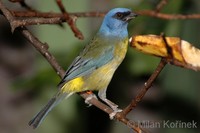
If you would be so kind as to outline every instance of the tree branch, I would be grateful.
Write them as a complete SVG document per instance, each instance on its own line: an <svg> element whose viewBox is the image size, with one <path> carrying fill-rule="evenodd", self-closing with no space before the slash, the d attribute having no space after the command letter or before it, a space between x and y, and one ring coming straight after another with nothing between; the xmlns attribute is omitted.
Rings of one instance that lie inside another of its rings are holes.
<svg viewBox="0 0 200 133"><path fill-rule="evenodd" d="M61 0L56 0L56 2L57 4L64 16L63 15L63 19L65 19L68 24L73 32L75 36L76 37L82 40L84 39L83 35L77 27L76 24L76 17L73 17L69 15L69 14L64 7L64 6Z"/></svg>
<svg viewBox="0 0 200 133"><path fill-rule="evenodd" d="M63 21L59 18L36 18L38 19L32 18L26 18L22 20L20 20L16 19L11 22L12 24L12 29L13 29L12 31L18 27L21 27L31 25L46 24L61 24Z"/></svg>
<svg viewBox="0 0 200 133"><path fill-rule="evenodd" d="M61 13L49 12L44 12L28 11L11 11L13 15L13 16L18 17L34 17L41 18L39 17L46 18L54 18L59 17L57 18L62 18L65 16ZM70 16L83 17L102 17L104 16L106 12L78 12L76 13L69 13Z"/></svg>
<svg viewBox="0 0 200 133"><path fill-rule="evenodd" d="M161 19L165 19L169 20L174 19L200 19L200 14L172 14L160 13L154 10L140 10L138 11L134 11L138 14L145 16L153 17ZM53 18L57 17L62 18L65 16L61 13L47 12L43 12L25 11L11 11L13 15L13 16L18 17L34 17L41 18L39 17L48 18ZM69 13L70 16L83 17L105 17L103 16L107 13L105 12L79 12L75 13Z"/></svg>
<svg viewBox="0 0 200 133"><path fill-rule="evenodd" d="M152 85L153 83L160 73L165 66L166 64L166 62L164 58L162 58L159 64L154 72L147 81L148 82L145 82L143 87L140 89L139 94L138 92L135 98L134 98L128 106L123 109L123 115L125 115L126 116L129 112L133 110L142 99L146 93Z"/></svg>
<svg viewBox="0 0 200 133"><path fill-rule="evenodd" d="M161 0L157 5L155 10L156 12L160 12L166 4L167 4L168 0Z"/></svg>
<svg viewBox="0 0 200 133"><path fill-rule="evenodd" d="M152 10L140 10L142 11L137 11L138 14L146 16L153 17L161 19L165 19L169 20L174 19L200 19L200 14L191 14L187 15L179 14L170 14L160 13L156 11Z"/></svg>

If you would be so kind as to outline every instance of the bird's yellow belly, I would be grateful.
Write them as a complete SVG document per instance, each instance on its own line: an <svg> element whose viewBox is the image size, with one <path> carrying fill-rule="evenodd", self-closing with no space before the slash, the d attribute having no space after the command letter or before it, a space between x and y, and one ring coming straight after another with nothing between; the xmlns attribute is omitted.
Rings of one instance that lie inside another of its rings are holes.
<svg viewBox="0 0 200 133"><path fill-rule="evenodd" d="M95 70L90 74L80 77L74 79L70 81L63 85L62 89L61 87L62 92L70 93L71 92L79 92L89 90L98 90L106 88L110 82L114 73L118 66L118 64L112 62L115 62L113 61L112 61L107 64Z"/></svg>
<svg viewBox="0 0 200 133"><path fill-rule="evenodd" d="M87 82L85 82L84 87L83 89L86 90L98 90L106 88L110 82L114 73L116 69L116 66L113 66L112 62L109 63L99 68L89 75L82 78Z"/></svg>

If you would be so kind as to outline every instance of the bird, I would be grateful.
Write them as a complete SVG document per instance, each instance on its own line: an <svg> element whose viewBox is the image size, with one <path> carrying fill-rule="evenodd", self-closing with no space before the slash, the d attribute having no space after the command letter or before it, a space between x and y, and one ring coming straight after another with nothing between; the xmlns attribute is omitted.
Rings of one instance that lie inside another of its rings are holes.
<svg viewBox="0 0 200 133"><path fill-rule="evenodd" d="M116 70L121 63L124 59L127 52L128 46L128 29L127 31L128 24L132 19L139 16L130 9L126 8L114 8L109 11L104 17L103 21L99 29L96 34L93 38L83 49L80 53L74 60L65 73L65 75L62 79L58 86L59 90L58 91L41 110L39 113L37 113L30 121L28 125L34 127L32 128L37 128L41 123L50 111L62 100L69 97L75 93L87 91L98 91L98 97L109 106L113 109L112 116L119 112L123 110L118 109L118 105L110 101L106 96L106 91L109 84ZM93 94L84 101L87 102L95 94Z"/></svg>

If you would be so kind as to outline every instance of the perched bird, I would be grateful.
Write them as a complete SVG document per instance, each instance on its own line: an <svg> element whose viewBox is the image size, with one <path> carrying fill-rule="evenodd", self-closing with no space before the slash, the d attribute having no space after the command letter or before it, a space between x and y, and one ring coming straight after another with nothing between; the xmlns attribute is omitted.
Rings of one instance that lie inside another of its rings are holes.
<svg viewBox="0 0 200 133"><path fill-rule="evenodd" d="M103 101L113 109L113 113L119 112L118 106L106 98L106 91L115 71L123 60L126 54L128 46L128 34L127 27L129 21L138 15L134 13L129 9L125 8L114 8L108 12L105 16L102 24L99 30L95 36L92 40L75 59L69 67L65 75L59 84L59 90L57 93L47 104L29 123L30 126L33 126L33 128L37 128L42 121L51 109L61 101L61 100L70 96L74 93L79 92L90 90L95 90L99 91L98 94L99 98Z"/></svg>

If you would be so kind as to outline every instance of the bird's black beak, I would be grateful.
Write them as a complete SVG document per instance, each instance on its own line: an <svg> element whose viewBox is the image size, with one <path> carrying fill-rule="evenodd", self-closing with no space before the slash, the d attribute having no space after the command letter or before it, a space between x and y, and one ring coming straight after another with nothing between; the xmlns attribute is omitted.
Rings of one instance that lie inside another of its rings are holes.
<svg viewBox="0 0 200 133"><path fill-rule="evenodd" d="M132 12L125 17L125 21L129 21L138 16L139 15L133 12Z"/></svg>

